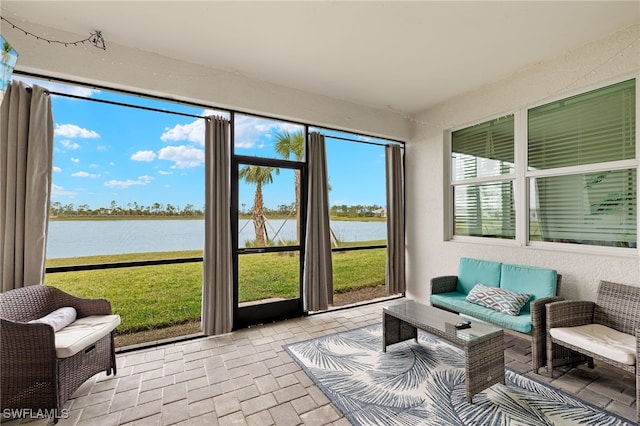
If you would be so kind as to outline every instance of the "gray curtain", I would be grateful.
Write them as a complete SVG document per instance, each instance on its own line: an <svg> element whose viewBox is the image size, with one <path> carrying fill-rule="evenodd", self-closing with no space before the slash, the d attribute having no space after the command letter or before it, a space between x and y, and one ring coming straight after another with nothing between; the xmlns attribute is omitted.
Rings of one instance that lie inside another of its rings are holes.
<svg viewBox="0 0 640 426"><path fill-rule="evenodd" d="M403 154L400 145L388 145L385 150L386 154L387 210L387 253L386 276L386 289L388 294L404 293L406 288L405 277L405 226L404 215Z"/></svg>
<svg viewBox="0 0 640 426"><path fill-rule="evenodd" d="M308 195L305 251L303 285L303 301L305 311L315 311L328 309L328 305L333 303L333 282L331 248L328 193L327 184L328 180L324 136L315 132L309 134L308 171Z"/></svg>
<svg viewBox="0 0 640 426"><path fill-rule="evenodd" d="M223 334L231 331L233 324L232 259L230 217L230 125L228 120L220 117L208 117L205 122L205 234L203 274L202 316L201 325L202 331L207 335Z"/></svg>
<svg viewBox="0 0 640 426"><path fill-rule="evenodd" d="M2 292L21 287L43 283L44 277L47 234L51 188L53 141L53 120L50 97L44 89L38 86L31 88L21 82L11 81L2 100L0 130L0 287Z"/></svg>

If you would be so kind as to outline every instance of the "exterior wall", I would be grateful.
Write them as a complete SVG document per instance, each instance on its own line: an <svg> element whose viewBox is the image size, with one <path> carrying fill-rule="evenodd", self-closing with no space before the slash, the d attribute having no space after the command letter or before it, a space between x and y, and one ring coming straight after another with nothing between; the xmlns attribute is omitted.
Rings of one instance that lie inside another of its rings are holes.
<svg viewBox="0 0 640 426"><path fill-rule="evenodd" d="M411 126L402 116L391 112L361 106L248 78L237 73L217 70L190 63L180 62L155 54L117 45L106 40L107 50L103 51L89 44L73 47L51 44L17 34L12 29L2 33L19 54L16 70L22 71L151 95L284 119L404 141L409 138ZM22 28L36 34L46 34L49 38L61 40L77 40L79 36L17 20Z"/></svg>
<svg viewBox="0 0 640 426"><path fill-rule="evenodd" d="M494 84L448 101L426 111L414 118L415 133L406 146L406 166L407 254L407 293L409 297L424 301L430 296L429 281L433 276L456 275L459 258L463 256L514 263L555 268L564 276L560 295L569 298L594 299L598 283L602 279L640 286L640 258L638 249L627 255L603 255L602 251L590 253L568 247L560 250L519 245L514 242L508 243L445 241L445 217L444 194L446 182L444 175L445 154L444 131L473 124L553 99L592 89L595 85L610 83L613 79L637 77L640 65L640 24L620 30L606 38L545 62L533 65Z"/></svg>

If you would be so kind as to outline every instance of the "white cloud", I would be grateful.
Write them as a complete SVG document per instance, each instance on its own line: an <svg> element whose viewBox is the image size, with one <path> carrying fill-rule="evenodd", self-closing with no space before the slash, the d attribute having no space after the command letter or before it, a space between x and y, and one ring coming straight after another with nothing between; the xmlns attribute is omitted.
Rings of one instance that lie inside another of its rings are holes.
<svg viewBox="0 0 640 426"><path fill-rule="evenodd" d="M53 166L52 170L54 171L52 172L61 172L62 170L61 168L57 166Z"/></svg>
<svg viewBox="0 0 640 426"><path fill-rule="evenodd" d="M74 142L69 141L69 140L66 139L59 142L65 148L72 150L76 150L80 148L80 145Z"/></svg>
<svg viewBox="0 0 640 426"><path fill-rule="evenodd" d="M85 129L73 124L64 124L60 125L56 124L54 131L54 136L62 136L72 138L99 138L100 136L96 131L90 130Z"/></svg>
<svg viewBox="0 0 640 426"><path fill-rule="evenodd" d="M60 197L65 196L72 197L76 195L76 193L69 191L64 190L64 187L54 184L52 184L52 197Z"/></svg>
<svg viewBox="0 0 640 426"><path fill-rule="evenodd" d="M152 151L146 150L148 151L139 151L135 153L131 156L131 160L145 162L149 162L153 161L156 157L156 154Z"/></svg>
<svg viewBox="0 0 640 426"><path fill-rule="evenodd" d="M190 123L182 125L180 123L172 128L165 128L165 132L161 136L161 140L166 142L169 141L188 141L197 143L202 146L204 145L205 125L205 121L202 119L196 119ZM203 117L210 116L225 116L229 114L218 111L209 109L205 109L202 114Z"/></svg>
<svg viewBox="0 0 640 426"><path fill-rule="evenodd" d="M160 170L159 169L158 174L163 175L170 175L174 173L170 171L168 171Z"/></svg>
<svg viewBox="0 0 640 426"><path fill-rule="evenodd" d="M79 172L74 173L71 175L72 177L89 178L95 179L101 176L100 174L91 174L87 172L83 171L79 171Z"/></svg>
<svg viewBox="0 0 640 426"><path fill-rule="evenodd" d="M70 160L74 163L79 163L80 161L80 159L79 158L71 157Z"/></svg>
<svg viewBox="0 0 640 426"><path fill-rule="evenodd" d="M136 180L131 180L131 179L124 181L115 180L105 181L104 186L112 188L123 188L125 189L131 186L142 185L146 185L150 183L153 179L153 177L147 175L141 176Z"/></svg>
<svg viewBox="0 0 640 426"><path fill-rule="evenodd" d="M204 138L205 128L203 119L197 119L191 123L183 125L178 124L172 128L165 128L165 132L161 136L161 141L182 141L186 140L192 142L204 145Z"/></svg>
<svg viewBox="0 0 640 426"><path fill-rule="evenodd" d="M175 162L173 168L179 168L181 169L198 167L204 163L204 150L182 145L180 146L169 146L161 149L158 154L158 158Z"/></svg>
<svg viewBox="0 0 640 426"><path fill-rule="evenodd" d="M298 132L302 130L301 126L285 122L270 120L249 116L245 116L238 114L235 120L235 142L234 146L237 148L252 148L257 146L261 148L265 145L257 145L258 141L261 136L270 136L271 131L287 131L291 133Z"/></svg>

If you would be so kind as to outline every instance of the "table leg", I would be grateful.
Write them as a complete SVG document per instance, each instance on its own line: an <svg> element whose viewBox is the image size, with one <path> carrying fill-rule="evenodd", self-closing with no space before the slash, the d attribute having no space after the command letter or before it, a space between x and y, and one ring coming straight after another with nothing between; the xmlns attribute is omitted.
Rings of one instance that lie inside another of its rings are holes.
<svg viewBox="0 0 640 426"><path fill-rule="evenodd" d="M495 335L479 342L475 342L471 343L465 347L465 373L467 397L467 401L471 404L474 395L484 390L497 383L505 384L504 343L504 338L503 333L496 333Z"/></svg>
<svg viewBox="0 0 640 426"><path fill-rule="evenodd" d="M384 353L386 350L387 346L407 340L412 339L418 340L418 333L416 327L400 319L386 313L383 313L383 340L382 344Z"/></svg>

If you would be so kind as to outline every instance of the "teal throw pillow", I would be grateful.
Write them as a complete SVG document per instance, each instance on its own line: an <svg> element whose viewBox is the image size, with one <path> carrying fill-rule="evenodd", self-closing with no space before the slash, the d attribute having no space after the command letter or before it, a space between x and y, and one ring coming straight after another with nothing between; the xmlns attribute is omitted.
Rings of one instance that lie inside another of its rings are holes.
<svg viewBox="0 0 640 426"><path fill-rule="evenodd" d="M477 283L469 293L466 298L467 302L476 304L507 314L514 316L518 316L522 308L527 302L531 298L530 294L517 293L499 288L486 286L481 283Z"/></svg>

